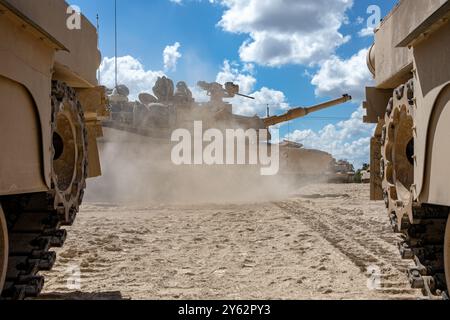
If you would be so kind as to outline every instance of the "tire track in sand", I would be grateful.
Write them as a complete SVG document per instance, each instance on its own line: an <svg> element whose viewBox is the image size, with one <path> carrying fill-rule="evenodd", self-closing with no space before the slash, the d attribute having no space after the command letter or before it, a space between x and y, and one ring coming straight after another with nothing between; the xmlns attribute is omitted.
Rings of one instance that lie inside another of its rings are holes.
<svg viewBox="0 0 450 320"><path fill-rule="evenodd" d="M296 199L287 201L273 203L295 217L314 231L318 233L329 243L347 257L364 273L370 278L371 274L367 273L375 267L380 271L380 286L378 290L393 299L418 298L418 290L412 290L409 286L406 275L407 266L412 262L399 259L398 250L395 244L396 236L391 234L389 229L380 229L380 224L367 222L362 222L365 218L341 213L349 213L341 207L331 207L318 210L314 209L315 202Z"/></svg>

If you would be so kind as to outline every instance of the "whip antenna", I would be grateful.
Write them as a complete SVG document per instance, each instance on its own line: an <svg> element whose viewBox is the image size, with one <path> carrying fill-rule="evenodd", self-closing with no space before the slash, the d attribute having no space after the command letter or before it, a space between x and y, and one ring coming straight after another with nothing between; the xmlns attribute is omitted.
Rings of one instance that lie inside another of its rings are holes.
<svg viewBox="0 0 450 320"><path fill-rule="evenodd" d="M118 84L118 74L117 57L117 0L115 0L115 88L117 88Z"/></svg>
<svg viewBox="0 0 450 320"><path fill-rule="evenodd" d="M97 30L97 48L99 48L100 42L100 34L99 17L99 13L98 15L97 13L96 18L97 26L96 24ZM101 84L101 71L99 67L98 72L98 83Z"/></svg>

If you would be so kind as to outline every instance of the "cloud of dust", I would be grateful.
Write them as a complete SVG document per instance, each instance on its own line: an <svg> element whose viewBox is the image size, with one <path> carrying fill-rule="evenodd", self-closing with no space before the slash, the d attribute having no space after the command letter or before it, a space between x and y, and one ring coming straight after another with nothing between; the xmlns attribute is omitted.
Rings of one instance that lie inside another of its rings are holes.
<svg viewBox="0 0 450 320"><path fill-rule="evenodd" d="M99 142L100 153L102 168L102 176L98 178L89 180L85 201L92 202L123 203L132 205L165 204L188 204L271 201L288 197L298 184L293 177L280 175L274 176L260 176L260 166L241 166L233 165L211 166L204 165L198 166L174 165L171 161L171 152L173 145L169 141L153 139L111 129L104 128L105 137Z"/></svg>

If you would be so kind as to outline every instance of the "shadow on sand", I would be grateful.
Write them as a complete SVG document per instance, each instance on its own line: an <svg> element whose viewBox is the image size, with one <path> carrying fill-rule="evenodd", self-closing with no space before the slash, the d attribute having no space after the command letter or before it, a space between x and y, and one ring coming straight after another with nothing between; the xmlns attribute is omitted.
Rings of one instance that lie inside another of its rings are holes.
<svg viewBox="0 0 450 320"><path fill-rule="evenodd" d="M121 291L112 291L110 292L95 292L91 293L85 292L69 292L65 293L53 292L40 295L36 300L131 300L128 298L123 298Z"/></svg>

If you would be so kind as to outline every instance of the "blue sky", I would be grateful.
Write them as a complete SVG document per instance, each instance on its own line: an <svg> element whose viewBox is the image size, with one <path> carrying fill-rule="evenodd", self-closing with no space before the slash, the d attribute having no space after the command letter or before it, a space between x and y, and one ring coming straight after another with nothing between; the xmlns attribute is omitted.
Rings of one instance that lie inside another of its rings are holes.
<svg viewBox="0 0 450 320"><path fill-rule="evenodd" d="M250 5L254 0L174 0L118 0L118 56L129 56L138 61L144 70L164 73L176 81L184 80L192 87L199 80L215 81L226 60L234 63L235 78L241 74L252 80L251 92L258 92L264 87L284 94L284 99L268 99L267 103L282 102L291 106L306 106L339 96L347 91L357 96L362 96L364 86L370 82L365 66L360 66L362 59L356 59L355 55L372 44L373 36L359 36L359 32L366 27L369 16L366 9L373 4L380 6L382 17L395 5L396 0L326 0L319 12L324 12L325 19L336 20L332 23L324 21L316 26L320 31L310 30L315 37L330 37L330 45L317 50L312 56L304 58L301 53L292 56L280 54L276 57L284 60L278 64L271 56L278 46L271 46L268 40L264 42L265 49L261 47L242 53L241 47L254 41L258 35L272 35L272 39L282 39L276 33L289 37L289 32L298 33L299 49L306 52L320 42L310 39L304 43L301 37L308 38L307 29L322 17L306 17L301 13L322 1L312 0L275 0L268 4L267 0L262 0L261 12ZM310 147L316 147L331 152L337 157L346 158L359 165L368 158L368 148L365 144L370 136L370 127L364 128L361 123L354 124L364 129L343 131L361 115L361 110L356 116L361 101L357 101L323 111L281 127L281 135L301 142ZM94 23L97 13L100 18L100 47L103 57L114 57L114 0L72 0L68 3L79 6L84 14ZM349 85L337 77L345 77L336 73L334 82L322 81L324 88L316 84L327 72L331 74L340 60L343 68L348 65L353 68L347 74ZM164 67L163 50L179 42L178 52L182 55L176 61L176 69L170 70ZM278 12L269 6L278 3L280 9L291 7L298 12L298 20L289 16L289 9ZM275 114L283 111L279 104L270 107ZM339 145L330 146L333 135L340 139ZM260 57L259 53L266 49L271 58ZM356 155L352 148L363 147L365 151ZM340 41L338 36L347 37L346 41L336 44L334 40ZM243 70L246 63L253 67L251 72ZM280 51L285 44L288 51L291 44L280 42ZM253 108L261 114L265 106ZM354 73L365 75L353 80ZM328 30L335 30L333 37L327 34ZM264 98L257 101L264 105ZM119 82L130 81L128 77ZM309 136L314 142L308 143ZM317 75L315 85L312 80ZM226 79L231 75L222 75ZM247 113L254 110L247 108Z"/></svg>

